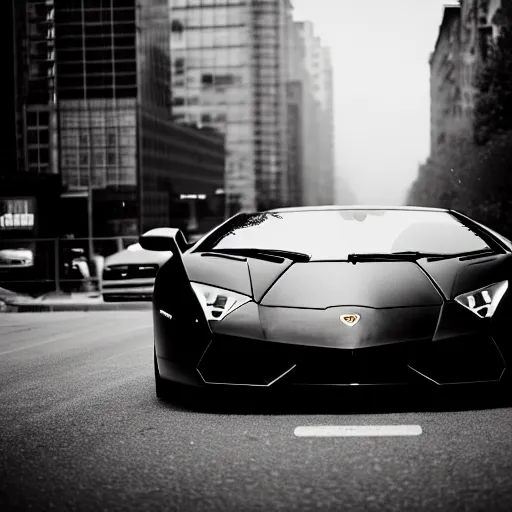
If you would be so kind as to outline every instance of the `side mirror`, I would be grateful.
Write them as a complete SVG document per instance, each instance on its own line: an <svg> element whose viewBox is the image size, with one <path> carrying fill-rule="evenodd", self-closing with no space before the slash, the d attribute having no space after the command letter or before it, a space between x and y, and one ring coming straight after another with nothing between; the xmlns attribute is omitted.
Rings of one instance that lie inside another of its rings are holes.
<svg viewBox="0 0 512 512"><path fill-rule="evenodd" d="M156 228L145 233L139 237L139 243L143 249L151 251L158 251L171 252L176 255L182 253L188 248L188 244L183 233L180 229L166 228Z"/></svg>

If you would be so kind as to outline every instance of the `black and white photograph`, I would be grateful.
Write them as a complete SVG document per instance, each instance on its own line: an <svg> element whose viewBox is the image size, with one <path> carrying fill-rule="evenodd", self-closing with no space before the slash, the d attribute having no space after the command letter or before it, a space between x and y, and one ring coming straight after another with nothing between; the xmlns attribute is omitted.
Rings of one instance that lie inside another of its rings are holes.
<svg viewBox="0 0 512 512"><path fill-rule="evenodd" d="M3 0L0 27L4 59L0 149L0 511L157 512L512 512L512 279L512 0Z"/></svg>

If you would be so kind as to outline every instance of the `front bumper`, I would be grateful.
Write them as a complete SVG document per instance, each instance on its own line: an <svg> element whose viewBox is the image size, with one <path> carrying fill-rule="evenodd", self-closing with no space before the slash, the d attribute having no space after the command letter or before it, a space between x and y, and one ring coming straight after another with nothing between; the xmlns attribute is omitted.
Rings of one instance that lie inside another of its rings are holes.
<svg viewBox="0 0 512 512"><path fill-rule="evenodd" d="M138 300L151 301L153 296L154 286L154 278L150 279L117 280L104 280L102 283L102 293L104 300Z"/></svg>
<svg viewBox="0 0 512 512"><path fill-rule="evenodd" d="M257 387L334 386L370 386L424 384L445 385L500 381L505 374L506 364L496 342L488 335L472 335L453 338L435 342L405 342L373 347L356 349L327 348L279 343L225 335L213 334L201 354L197 353L195 362L191 357L173 359L158 357L158 365L161 376L165 379L193 386L217 386L221 385Z"/></svg>

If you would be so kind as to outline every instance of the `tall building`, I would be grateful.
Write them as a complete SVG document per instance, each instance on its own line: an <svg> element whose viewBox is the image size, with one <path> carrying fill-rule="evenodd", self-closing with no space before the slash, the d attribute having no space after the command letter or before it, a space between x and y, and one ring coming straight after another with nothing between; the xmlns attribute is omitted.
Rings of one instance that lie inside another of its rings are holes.
<svg viewBox="0 0 512 512"><path fill-rule="evenodd" d="M491 43L498 38L502 0L461 0L457 6L445 6L434 49L429 59L431 108L430 125L430 154L425 164L419 166L419 177L410 190L409 197L413 196L416 203L421 202L429 196L431 189L425 185L429 182L442 183L438 178L450 172L450 162L459 162L464 160L468 146L474 144L473 117L477 95L476 80L478 72L488 57ZM450 202L455 197L442 196L444 190L434 191L434 197L441 201Z"/></svg>
<svg viewBox="0 0 512 512"><path fill-rule="evenodd" d="M443 154L456 152L461 141L471 141L473 134L472 122L476 95L475 80L479 67L487 59L490 43L498 37L499 29L497 21L501 0L462 0L459 6L445 6L434 49L429 60L431 71L430 75L431 109L431 149L429 162L434 165L440 160Z"/></svg>
<svg viewBox="0 0 512 512"><path fill-rule="evenodd" d="M3 27L0 35L2 47L4 54L5 75L3 79L3 105L2 114L0 122L2 126L1 134L3 134L0 143L0 176L10 174L17 170L16 133L16 109L17 87L15 71L16 65L14 21L14 0L9 0L4 2L2 14L6 21Z"/></svg>
<svg viewBox="0 0 512 512"><path fill-rule="evenodd" d="M172 33L170 43L172 63L173 118L178 122L213 127L225 134L228 154L226 169L226 190L230 213L240 210L264 209L288 203L288 179L287 66L287 14L291 8L289 0L230 2L223 0L211 0L200 5L196 0L172 0L170 12Z"/></svg>
<svg viewBox="0 0 512 512"><path fill-rule="evenodd" d="M303 194L302 185L304 168L303 167L303 149L305 142L303 138L303 84L298 80L294 81L290 81L287 86L287 103L288 135L287 175L288 183L288 202L290 206L301 206Z"/></svg>
<svg viewBox="0 0 512 512"><path fill-rule="evenodd" d="M459 54L460 6L446 6L434 50L430 59L431 71L430 75L431 113L431 158L436 159L445 146L453 143L453 139L465 128L462 118L460 75L461 68ZM471 123L467 123L468 128Z"/></svg>
<svg viewBox="0 0 512 512"><path fill-rule="evenodd" d="M288 120L288 172L288 201L290 206L300 206L304 204L304 174L308 169L306 157L308 147L311 143L308 137L308 102L310 89L305 66L305 48L293 17L293 12L290 8L287 14L287 43L288 51L287 68L288 110L287 114Z"/></svg>
<svg viewBox="0 0 512 512"><path fill-rule="evenodd" d="M320 201L324 204L331 204L336 203L336 176L335 171L336 167L335 152L335 124L334 85L334 73L330 49L324 47L322 53L322 73L323 77L321 83L324 109L323 120L325 128L323 132L324 136L322 140L325 145L322 153L325 160L324 175L324 181L321 188Z"/></svg>
<svg viewBox="0 0 512 512"><path fill-rule="evenodd" d="M478 68L487 58L490 43L497 38L499 33L498 12L503 0L460 0L460 21L459 44L461 102L462 114L468 124L471 123L476 91L474 81Z"/></svg>
<svg viewBox="0 0 512 512"><path fill-rule="evenodd" d="M61 204L61 232L84 236L88 231L88 204L92 206L94 236L134 235L153 227L171 224L186 228L194 220L198 209L190 197L206 197L199 209L204 215L221 217L216 190L222 187L225 162L224 137L220 134L187 126L177 126L171 118L169 35L170 31L167 0L15 0L15 50L16 58L18 167L20 171L59 175L64 189Z"/></svg>
<svg viewBox="0 0 512 512"><path fill-rule="evenodd" d="M34 113L27 110L28 101L36 99L38 93L46 101L44 85L40 79L43 74L47 74L46 65L41 56L47 57L43 43L38 46L27 44L27 10L19 8L24 4L19 0L7 0L3 6L1 25L2 48L4 52L3 103L1 120L2 126L2 140L0 144L0 249L17 247L25 245L18 240L30 239L37 236L46 237L54 236L57 232L55 228L59 213L56 206L61 190L59 177L51 172L49 161L49 114L47 109L40 114L42 129L28 132L26 122L34 120ZM34 27L31 37L35 39L42 29L38 32L39 27Z"/></svg>
<svg viewBox="0 0 512 512"><path fill-rule="evenodd" d="M307 205L314 205L331 204L335 202L334 193L335 189L334 176L334 135L333 72L329 50L323 46L319 38L315 35L313 24L309 22L296 22L294 26L298 34L298 44L302 45L303 70L299 68L299 78L303 84L304 94L303 112L304 116L304 165L302 185L302 202Z"/></svg>

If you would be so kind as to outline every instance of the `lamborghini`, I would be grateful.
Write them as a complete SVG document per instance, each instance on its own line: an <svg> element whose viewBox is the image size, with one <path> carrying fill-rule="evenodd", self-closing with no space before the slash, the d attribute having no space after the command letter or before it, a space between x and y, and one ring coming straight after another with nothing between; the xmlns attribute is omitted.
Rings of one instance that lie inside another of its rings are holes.
<svg viewBox="0 0 512 512"><path fill-rule="evenodd" d="M512 357L510 330L511 297L509 291L512 274L512 242L496 232L454 210L413 207L328 206L291 208L235 215L196 242L188 243L180 229L156 228L139 237L142 248L153 251L168 251L170 256L157 273L153 294L154 364L157 397L166 398L172 389L239 387L288 388L303 386L383 386L424 384L433 387L473 383L497 383L501 386L509 381L507 363Z"/></svg>

